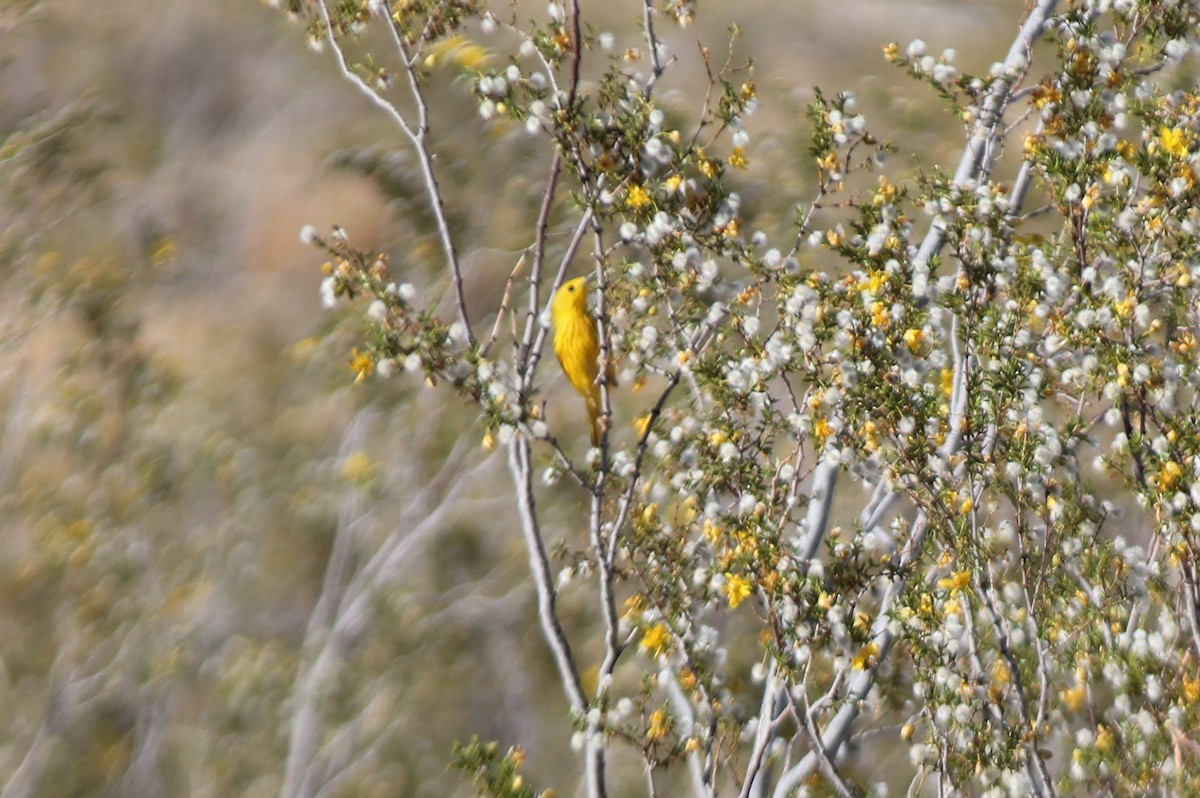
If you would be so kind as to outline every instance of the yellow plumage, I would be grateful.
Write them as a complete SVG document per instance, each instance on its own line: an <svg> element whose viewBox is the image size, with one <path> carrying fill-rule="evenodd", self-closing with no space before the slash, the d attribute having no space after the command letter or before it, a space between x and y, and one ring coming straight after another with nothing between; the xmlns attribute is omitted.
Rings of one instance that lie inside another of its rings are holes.
<svg viewBox="0 0 1200 798"><path fill-rule="evenodd" d="M598 382L599 368L599 348L595 321L587 307L587 292L584 277L578 277L563 284L555 295L551 308L552 323L554 330L554 349L560 364L570 383L585 398L591 429L591 442L593 446L599 445L601 437L601 390ZM608 385L616 386L611 362L605 375Z"/></svg>

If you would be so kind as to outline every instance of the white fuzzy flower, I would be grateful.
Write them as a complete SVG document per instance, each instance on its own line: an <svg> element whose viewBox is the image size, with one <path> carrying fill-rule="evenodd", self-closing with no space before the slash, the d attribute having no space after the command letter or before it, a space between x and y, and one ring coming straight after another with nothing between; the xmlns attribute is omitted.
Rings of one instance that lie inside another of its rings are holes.
<svg viewBox="0 0 1200 798"><path fill-rule="evenodd" d="M933 67L932 73L934 81L938 83L948 83L954 80L958 75L958 70L950 64L938 64Z"/></svg>
<svg viewBox="0 0 1200 798"><path fill-rule="evenodd" d="M890 228L886 223L882 223L873 227L868 237L867 242L868 254L875 255L881 251L890 233Z"/></svg>
<svg viewBox="0 0 1200 798"><path fill-rule="evenodd" d="M323 279L320 285L320 292L323 306L327 308L333 308L337 303L335 278L330 276Z"/></svg>
<svg viewBox="0 0 1200 798"><path fill-rule="evenodd" d="M1167 43L1164 49L1164 53L1170 61L1177 62L1185 57L1188 53L1190 46L1186 39L1174 39Z"/></svg>

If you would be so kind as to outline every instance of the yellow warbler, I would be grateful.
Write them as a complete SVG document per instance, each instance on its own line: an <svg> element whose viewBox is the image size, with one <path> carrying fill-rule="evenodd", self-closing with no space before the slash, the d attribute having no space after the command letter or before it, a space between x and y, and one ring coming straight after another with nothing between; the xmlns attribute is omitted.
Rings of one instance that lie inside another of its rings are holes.
<svg viewBox="0 0 1200 798"><path fill-rule="evenodd" d="M599 348L595 321L587 306L586 277L578 277L564 283L556 293L552 303L551 312L554 331L554 349L560 364L570 383L586 400L591 430L591 442L593 446L599 445L601 436L601 393L598 381L599 369ZM611 362L605 375L609 385L616 386Z"/></svg>

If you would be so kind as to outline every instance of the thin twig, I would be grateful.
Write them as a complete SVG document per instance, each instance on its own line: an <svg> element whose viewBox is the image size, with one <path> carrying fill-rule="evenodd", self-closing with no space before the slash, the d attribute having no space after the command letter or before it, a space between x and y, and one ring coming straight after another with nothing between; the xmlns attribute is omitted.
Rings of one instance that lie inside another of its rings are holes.
<svg viewBox="0 0 1200 798"><path fill-rule="evenodd" d="M514 282L525 264L527 254L523 253L507 279L500 307L497 312L495 321L489 338L481 351L481 356L486 357L498 338L503 319L509 309Z"/></svg>
<svg viewBox="0 0 1200 798"><path fill-rule="evenodd" d="M392 29L404 63L410 91L418 108L418 124L413 127L395 105L382 96L349 67L345 54L336 38L326 0L318 0L318 6L326 31L326 38L335 55L341 74L373 103L387 113L398 125L416 150L427 192L454 287L458 316L464 328L468 345L474 346L476 342L471 328L465 296L462 270L448 222L444 200L433 166L433 157L425 143L429 132L427 104L420 86L415 64L408 58L407 50L397 32Z"/></svg>

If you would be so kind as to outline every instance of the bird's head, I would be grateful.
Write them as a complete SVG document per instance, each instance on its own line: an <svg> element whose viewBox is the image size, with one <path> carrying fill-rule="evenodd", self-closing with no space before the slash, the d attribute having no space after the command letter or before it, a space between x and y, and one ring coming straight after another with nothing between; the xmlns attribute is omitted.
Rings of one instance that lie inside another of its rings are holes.
<svg viewBox="0 0 1200 798"><path fill-rule="evenodd" d="M554 315L570 312L585 312L587 307L588 291L587 278L582 276L566 281L558 290L554 298L552 311Z"/></svg>

